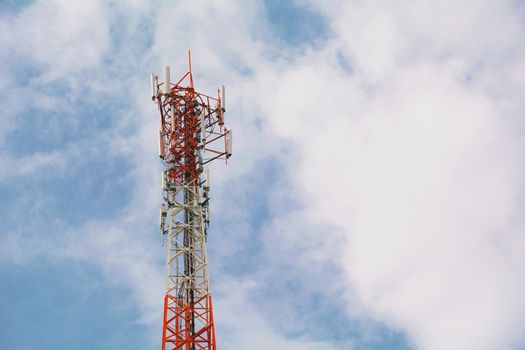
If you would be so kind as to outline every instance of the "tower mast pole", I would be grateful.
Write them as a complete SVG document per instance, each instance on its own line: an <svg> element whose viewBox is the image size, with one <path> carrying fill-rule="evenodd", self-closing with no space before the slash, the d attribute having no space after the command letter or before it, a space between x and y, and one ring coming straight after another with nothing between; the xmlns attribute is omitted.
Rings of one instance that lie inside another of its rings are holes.
<svg viewBox="0 0 525 350"><path fill-rule="evenodd" d="M160 231L167 239L166 285L164 305L162 350L216 350L216 344L211 295L207 270L208 264L206 251L207 231L210 222L209 211L209 197L210 183L207 164L218 159L228 159L231 155L231 144L232 132L224 127L225 97L223 85L219 90L216 97L209 96L194 90L190 52L188 52L189 69L176 84L170 82L170 66L164 68L163 81L159 82L159 77L151 74L152 100L157 103L160 114L159 149L162 166L162 185L163 201L160 212Z"/></svg>

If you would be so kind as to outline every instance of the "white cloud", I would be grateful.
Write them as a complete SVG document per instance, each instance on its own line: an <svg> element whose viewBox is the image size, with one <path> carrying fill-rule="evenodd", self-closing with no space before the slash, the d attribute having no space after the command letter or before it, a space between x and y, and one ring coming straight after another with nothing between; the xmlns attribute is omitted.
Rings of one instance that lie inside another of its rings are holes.
<svg viewBox="0 0 525 350"><path fill-rule="evenodd" d="M14 53L30 59L45 73L40 77L43 81L47 81L59 78L64 78L69 74L76 73L84 69L97 67L104 52L109 49L109 27L105 8L100 1L50 1L48 2L37 2L25 8L11 25L11 39L9 47Z"/></svg>
<svg viewBox="0 0 525 350"><path fill-rule="evenodd" d="M485 2L464 2L458 7L473 8L469 15L458 17L457 6L436 5L437 11L418 18L412 7L389 4L349 3L326 10L335 35L323 52L312 54L282 74L266 75L266 82L277 82L277 87L267 83L261 102L274 130L295 142L299 157L290 168L290 176L298 181L309 196L306 206L317 218L344 230L347 242L341 261L347 272L349 290L354 290L368 314L406 333L420 349L489 349L512 348L522 339L525 304L519 297L525 290L523 275L523 226L520 214L523 207L523 135L510 111L518 111L523 102L515 99L517 86L511 77L521 76L522 69L515 57L523 57L523 51L516 50L513 44L523 39L511 7L504 3L488 8ZM332 63L338 50L343 50L354 72L350 77ZM447 23L444 35L433 15ZM325 259L330 259L330 250L324 250ZM482 30L488 23L496 26Z"/></svg>
<svg viewBox="0 0 525 350"><path fill-rule="evenodd" d="M59 152L52 152L48 153L40 152L32 155L19 158L14 158L10 156L5 156L0 158L0 182L4 181L9 178L18 177L20 178L34 175L35 172L45 170L50 168L53 169L63 170L65 166L65 162L64 155Z"/></svg>
<svg viewBox="0 0 525 350"><path fill-rule="evenodd" d="M221 298L221 302L215 306L214 311L216 315L215 319L220 336L218 340L218 348L226 347L233 350L248 349L259 350L271 348L293 350L299 349L316 350L329 350L342 348L340 346L332 345L327 342L315 341L315 334L307 336L295 337L287 337L277 332L267 320L261 317L260 312L257 307L257 301L253 296L258 286L254 281L245 278L241 281L234 279L224 279L215 286L217 293ZM344 348L350 350L354 348L348 342ZM273 326L279 321L274 319Z"/></svg>

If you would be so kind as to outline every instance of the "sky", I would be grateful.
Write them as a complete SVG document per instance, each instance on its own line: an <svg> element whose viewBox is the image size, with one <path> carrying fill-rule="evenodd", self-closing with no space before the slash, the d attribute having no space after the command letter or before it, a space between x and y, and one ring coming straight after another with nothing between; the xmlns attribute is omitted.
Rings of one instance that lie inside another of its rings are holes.
<svg viewBox="0 0 525 350"><path fill-rule="evenodd" d="M165 1L115 0L71 1L59 0L26 1L0 0L0 294L0 349L156 349L160 348L165 255L157 220L161 200L158 149L158 112L150 97L149 75L169 63L173 78L187 71L187 50L191 48L195 87L211 95L221 83L227 88L226 125L235 132L231 162L211 165L211 225L207 244L218 349L355 350L517 350L525 348L525 123L525 3L520 0L413 0Z"/></svg>

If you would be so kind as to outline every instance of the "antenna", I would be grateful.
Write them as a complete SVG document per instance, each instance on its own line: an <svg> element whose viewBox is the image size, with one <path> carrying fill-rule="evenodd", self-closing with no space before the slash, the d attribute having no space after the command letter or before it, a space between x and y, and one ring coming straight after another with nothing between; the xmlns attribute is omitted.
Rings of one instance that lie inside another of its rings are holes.
<svg viewBox="0 0 525 350"><path fill-rule="evenodd" d="M152 72L151 77L151 95L152 101L155 101L157 94L156 87L157 89L156 78L156 77Z"/></svg>
<svg viewBox="0 0 525 350"><path fill-rule="evenodd" d="M164 68L163 75L164 81L163 90L164 94L170 94L171 87L170 78L170 67L166 65Z"/></svg>
<svg viewBox="0 0 525 350"><path fill-rule="evenodd" d="M227 158L229 158L232 154L232 130L228 130L226 133L225 141L226 157Z"/></svg>
<svg viewBox="0 0 525 350"><path fill-rule="evenodd" d="M202 143L205 144L206 140L206 120L205 111L203 110L200 115L200 138Z"/></svg>
<svg viewBox="0 0 525 350"><path fill-rule="evenodd" d="M225 106L225 85L221 85L220 92L221 106L223 114L226 111Z"/></svg>

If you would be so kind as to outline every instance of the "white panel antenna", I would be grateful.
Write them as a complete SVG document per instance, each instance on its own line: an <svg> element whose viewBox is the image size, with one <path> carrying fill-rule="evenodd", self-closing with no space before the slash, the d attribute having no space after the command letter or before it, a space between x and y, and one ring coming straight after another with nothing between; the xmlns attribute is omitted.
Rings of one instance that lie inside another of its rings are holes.
<svg viewBox="0 0 525 350"><path fill-rule="evenodd" d="M163 204L160 209L159 221L159 225L162 231L164 231L165 220L167 215L167 207Z"/></svg>
<svg viewBox="0 0 525 350"><path fill-rule="evenodd" d="M170 78L170 67L168 66L164 66L163 75L164 80L163 91L164 94L170 94L171 87Z"/></svg>
<svg viewBox="0 0 525 350"><path fill-rule="evenodd" d="M232 154L232 130L228 130L226 133L225 137L226 149L226 157L230 157Z"/></svg>
<svg viewBox="0 0 525 350"><path fill-rule="evenodd" d="M204 144L206 140L206 122L205 111L203 110L200 115L200 120L201 126L200 124L201 132L201 142Z"/></svg>
<svg viewBox="0 0 525 350"><path fill-rule="evenodd" d="M223 85L221 85L220 90L221 106L222 112L224 112L226 111L225 106L225 86Z"/></svg>
<svg viewBox="0 0 525 350"><path fill-rule="evenodd" d="M164 159L165 157L165 142L164 135L162 131L163 130L159 130L159 154L160 158Z"/></svg>
<svg viewBox="0 0 525 350"><path fill-rule="evenodd" d="M156 78L154 74L152 72L151 77L151 95L152 101L155 101L157 93L157 89Z"/></svg>

